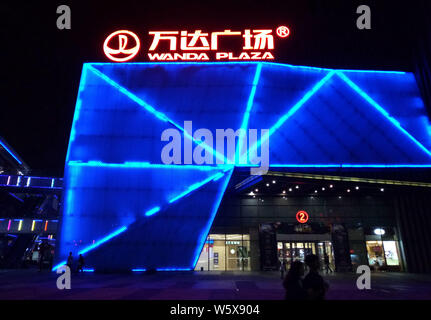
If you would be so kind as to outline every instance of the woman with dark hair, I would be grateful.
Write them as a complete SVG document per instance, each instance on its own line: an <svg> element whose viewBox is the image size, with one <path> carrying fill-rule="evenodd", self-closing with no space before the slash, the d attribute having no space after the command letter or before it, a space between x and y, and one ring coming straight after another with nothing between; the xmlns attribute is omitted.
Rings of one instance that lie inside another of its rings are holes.
<svg viewBox="0 0 431 320"><path fill-rule="evenodd" d="M302 281L302 277L304 274L304 264L300 261L294 261L291 265L291 267L283 282L283 286L286 292L285 295L285 300L307 300L307 293L303 288Z"/></svg>

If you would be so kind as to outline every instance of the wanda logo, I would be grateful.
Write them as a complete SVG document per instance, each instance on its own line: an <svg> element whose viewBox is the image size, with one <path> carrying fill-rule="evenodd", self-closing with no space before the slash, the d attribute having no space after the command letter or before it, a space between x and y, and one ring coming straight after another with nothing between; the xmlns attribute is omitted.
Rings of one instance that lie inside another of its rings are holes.
<svg viewBox="0 0 431 320"><path fill-rule="evenodd" d="M112 60L118 62L124 62L129 60L136 56L140 48L140 43L139 39L136 34L130 31L126 30L119 30L109 35L106 39L103 46L104 51L107 57Z"/></svg>

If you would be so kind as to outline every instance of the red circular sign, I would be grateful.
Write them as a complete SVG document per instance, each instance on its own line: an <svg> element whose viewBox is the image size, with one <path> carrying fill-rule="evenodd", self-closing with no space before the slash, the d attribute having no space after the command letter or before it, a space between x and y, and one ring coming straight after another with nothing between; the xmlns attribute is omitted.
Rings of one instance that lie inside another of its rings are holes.
<svg viewBox="0 0 431 320"><path fill-rule="evenodd" d="M130 31L126 30L120 30L110 34L106 39L104 43L103 48L105 55L110 59L117 62L124 62L129 60L133 58L138 52L140 48L140 43L139 39L136 34ZM117 46L114 48L110 46L114 43ZM134 45L132 48L129 44Z"/></svg>
<svg viewBox="0 0 431 320"><path fill-rule="evenodd" d="M279 26L276 30L277 35L282 38L284 38L288 36L289 36L290 32L289 28L285 26Z"/></svg>
<svg viewBox="0 0 431 320"><path fill-rule="evenodd" d="M298 211L296 215L296 218L299 223L306 223L308 221L309 217L308 213L306 211L300 210L302 211Z"/></svg>

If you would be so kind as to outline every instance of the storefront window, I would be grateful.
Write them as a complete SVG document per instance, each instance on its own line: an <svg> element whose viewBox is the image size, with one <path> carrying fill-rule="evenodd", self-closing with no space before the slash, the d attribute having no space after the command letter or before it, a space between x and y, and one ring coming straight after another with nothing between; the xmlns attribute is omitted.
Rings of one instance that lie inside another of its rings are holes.
<svg viewBox="0 0 431 320"><path fill-rule="evenodd" d="M203 248L196 266L195 270L233 271L250 270L250 239L249 235L235 234L210 234Z"/></svg>
<svg viewBox="0 0 431 320"><path fill-rule="evenodd" d="M383 245L385 254L386 262L388 266L398 266L400 265L397 248L396 243L395 241L383 241Z"/></svg>
<svg viewBox="0 0 431 320"><path fill-rule="evenodd" d="M379 268L386 265L383 250L383 245L382 241L366 241L367 251L368 255L368 259L369 265L374 267L378 269Z"/></svg>

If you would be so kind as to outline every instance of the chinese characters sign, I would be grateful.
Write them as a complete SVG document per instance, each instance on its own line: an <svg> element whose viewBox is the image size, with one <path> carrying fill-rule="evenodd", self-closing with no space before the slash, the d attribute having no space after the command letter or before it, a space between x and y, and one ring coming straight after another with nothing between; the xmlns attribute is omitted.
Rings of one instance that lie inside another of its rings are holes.
<svg viewBox="0 0 431 320"><path fill-rule="evenodd" d="M241 31L226 29L222 31L209 32L201 30L188 31L184 30L180 31L148 31L149 40L145 50L147 51L139 54L146 56L151 61L205 61L214 60L219 61L242 60L274 60L273 54L275 37L280 39L287 38L291 31L285 26L279 26L273 34L273 29L246 29ZM137 56L141 47L141 42L138 36L134 32L126 30L121 30L111 33L104 42L103 47L105 55L111 60L117 62L123 62L128 61ZM229 48L226 43L231 44L234 40L237 48Z"/></svg>

